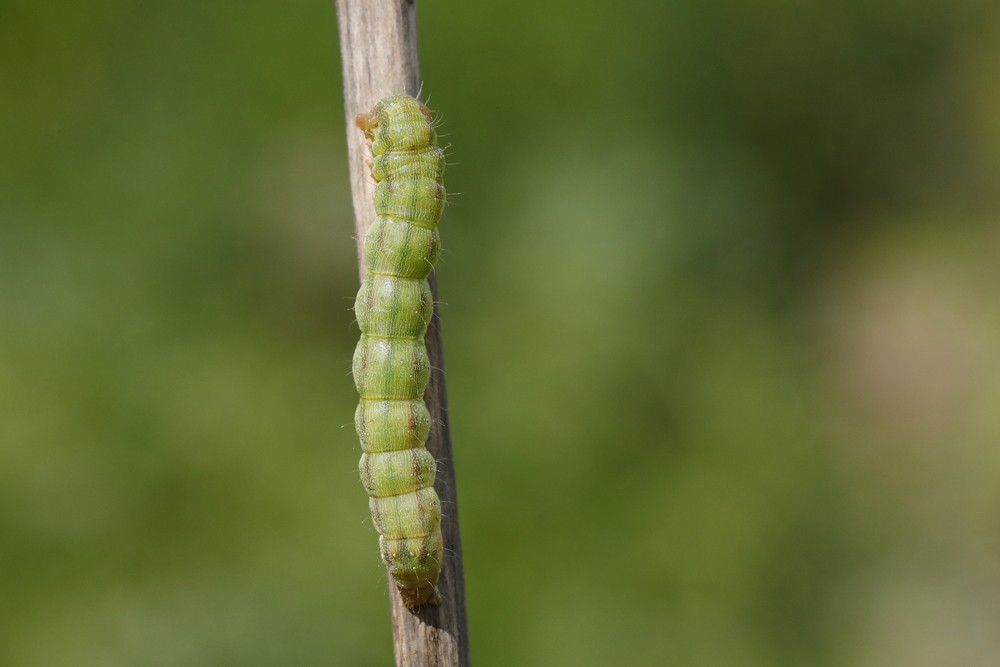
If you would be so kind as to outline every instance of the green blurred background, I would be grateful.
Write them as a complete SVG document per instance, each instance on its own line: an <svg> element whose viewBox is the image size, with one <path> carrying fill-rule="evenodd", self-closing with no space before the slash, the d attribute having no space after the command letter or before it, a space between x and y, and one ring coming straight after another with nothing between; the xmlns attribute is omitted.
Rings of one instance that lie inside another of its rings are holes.
<svg viewBox="0 0 1000 667"><path fill-rule="evenodd" d="M473 650L476 665L994 666L1000 649L1000 187L1000 6L987 0L576 2L501 2L422 2L419 19L424 88L452 146L447 185L456 194L441 226L446 249L439 268ZM0 665L18 667L384 665L392 658L385 580L357 469L350 359L357 336L350 308L357 284L335 17L331 2L6 2L0 15Z"/></svg>

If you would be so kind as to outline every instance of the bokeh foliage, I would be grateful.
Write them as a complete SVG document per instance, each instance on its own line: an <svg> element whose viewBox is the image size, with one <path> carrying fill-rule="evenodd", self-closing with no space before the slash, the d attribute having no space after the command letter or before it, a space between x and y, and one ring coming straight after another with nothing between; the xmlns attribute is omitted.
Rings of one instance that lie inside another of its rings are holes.
<svg viewBox="0 0 1000 667"><path fill-rule="evenodd" d="M998 173L1000 169L1000 27L996 5L978 0L799 2L723 0L633 3L421 3L419 16L424 89L452 146L440 276L474 658L478 665L989 665L998 653L1000 433ZM388 664L391 654L385 582L357 473L350 358L358 334L349 309L357 287L334 14L330 3L54 2L8 1L0 11L0 662L17 667Z"/></svg>

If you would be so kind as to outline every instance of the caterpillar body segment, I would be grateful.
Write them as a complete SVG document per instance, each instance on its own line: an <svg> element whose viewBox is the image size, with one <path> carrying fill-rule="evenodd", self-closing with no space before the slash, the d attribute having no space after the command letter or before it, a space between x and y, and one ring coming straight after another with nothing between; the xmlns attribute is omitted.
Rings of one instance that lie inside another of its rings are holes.
<svg viewBox="0 0 1000 667"><path fill-rule="evenodd" d="M354 419L363 451L359 466L375 529L379 532L381 556L407 607L441 603L437 585L443 558L440 501L433 487L437 465L425 446L432 420L422 398L431 374L424 339L434 306L427 279L441 252L437 225L447 198L442 182L445 161L425 105L408 95L396 95L382 99L369 114L358 115L357 124L371 143L376 219L365 238L366 275L355 301L355 312L362 334L353 359L353 376L361 399Z"/></svg>

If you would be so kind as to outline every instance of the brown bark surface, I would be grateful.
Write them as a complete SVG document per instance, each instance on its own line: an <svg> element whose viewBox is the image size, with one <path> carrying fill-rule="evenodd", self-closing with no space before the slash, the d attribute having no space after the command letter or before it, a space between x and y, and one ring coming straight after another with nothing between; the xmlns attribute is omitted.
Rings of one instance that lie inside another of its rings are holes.
<svg viewBox="0 0 1000 667"><path fill-rule="evenodd" d="M370 111L382 97L403 92L417 97L420 81L414 2L410 0L336 0L342 60L349 160L360 274L364 278L363 240L375 217L373 201L374 183L368 167L369 151L363 133L355 125L356 116ZM424 605L413 610L406 608L391 579L389 584L396 663L398 667L464 667L470 664L457 500L448 415L438 294L436 277L433 272L429 279L435 302L433 317L426 335L426 342L432 373L424 398L433 420L427 447L439 464L435 486L442 503L442 530L446 553L439 585L443 601L440 606Z"/></svg>

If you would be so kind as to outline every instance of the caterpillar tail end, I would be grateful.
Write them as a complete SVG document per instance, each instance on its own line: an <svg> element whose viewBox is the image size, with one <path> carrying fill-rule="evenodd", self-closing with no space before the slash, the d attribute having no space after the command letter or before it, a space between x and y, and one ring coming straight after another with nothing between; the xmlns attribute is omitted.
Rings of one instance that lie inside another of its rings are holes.
<svg viewBox="0 0 1000 667"><path fill-rule="evenodd" d="M442 601L439 589L433 584L416 588L406 588L397 586L405 605L410 609L423 605L440 605Z"/></svg>
<svg viewBox="0 0 1000 667"><path fill-rule="evenodd" d="M380 542L383 562L387 565L388 572L395 584L406 606L412 608L426 604L437 605L441 604L441 596L437 586L442 567L443 545L440 529L436 529L431 534L416 538L388 539L380 535Z"/></svg>

